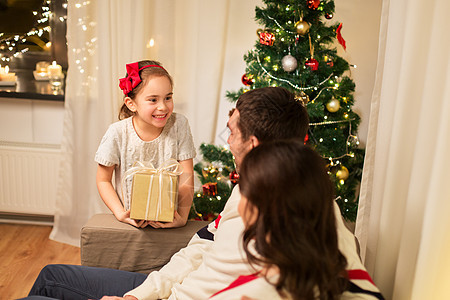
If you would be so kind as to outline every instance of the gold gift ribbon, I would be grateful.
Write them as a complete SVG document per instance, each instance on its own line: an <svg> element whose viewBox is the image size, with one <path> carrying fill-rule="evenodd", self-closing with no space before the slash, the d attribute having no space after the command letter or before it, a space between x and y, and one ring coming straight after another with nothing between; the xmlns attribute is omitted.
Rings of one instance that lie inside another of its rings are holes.
<svg viewBox="0 0 450 300"><path fill-rule="evenodd" d="M122 199L125 200L124 195L124 191L126 188L126 180L136 174L145 174L152 175L158 174L159 178L159 185L161 188L162 182L162 175L163 173L167 174L171 176L178 176L182 174L183 168L179 162L172 158L162 163L161 168L155 168L152 163L148 162L147 167L142 161L136 161L132 166L132 167L125 172L121 182L122 188ZM150 193L153 181L153 175L150 181L146 209L145 216L147 216L149 207L150 199L151 194ZM161 189L159 189L157 215L159 214L161 207L160 208L161 200ZM170 181L170 188L172 191L172 181ZM130 202L130 208L131 206L131 200Z"/></svg>

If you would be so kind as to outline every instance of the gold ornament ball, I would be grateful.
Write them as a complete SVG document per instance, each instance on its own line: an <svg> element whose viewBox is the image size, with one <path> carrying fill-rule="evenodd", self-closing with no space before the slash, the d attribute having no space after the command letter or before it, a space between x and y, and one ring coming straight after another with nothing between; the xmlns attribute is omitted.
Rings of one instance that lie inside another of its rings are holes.
<svg viewBox="0 0 450 300"><path fill-rule="evenodd" d="M302 20L295 23L296 32L301 35L305 35L309 30L310 26L309 23Z"/></svg>
<svg viewBox="0 0 450 300"><path fill-rule="evenodd" d="M340 180L345 180L349 177L349 173L348 169L344 166L340 166L342 167L336 172L336 177Z"/></svg>
<svg viewBox="0 0 450 300"><path fill-rule="evenodd" d="M326 107L328 111L333 113L338 111L340 108L340 102L338 100L334 99L333 99L327 103L326 106Z"/></svg>

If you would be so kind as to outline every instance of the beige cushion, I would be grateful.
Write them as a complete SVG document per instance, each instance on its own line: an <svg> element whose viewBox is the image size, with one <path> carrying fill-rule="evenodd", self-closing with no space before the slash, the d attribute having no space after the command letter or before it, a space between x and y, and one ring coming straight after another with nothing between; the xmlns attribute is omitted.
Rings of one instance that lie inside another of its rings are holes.
<svg viewBox="0 0 450 300"><path fill-rule="evenodd" d="M189 241L196 232L203 227L210 223L206 221L188 221L185 227L166 229L155 229L150 227L139 229L127 224L120 222L111 214L97 214L92 217L83 227L81 231L81 264L87 266L110 268L136 272L147 273L160 268L168 262L173 254L187 245Z"/></svg>

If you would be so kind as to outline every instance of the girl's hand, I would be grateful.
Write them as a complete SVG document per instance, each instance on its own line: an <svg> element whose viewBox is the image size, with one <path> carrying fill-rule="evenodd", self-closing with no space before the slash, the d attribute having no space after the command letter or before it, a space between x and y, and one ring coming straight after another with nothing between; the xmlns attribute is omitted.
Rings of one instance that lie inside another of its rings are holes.
<svg viewBox="0 0 450 300"><path fill-rule="evenodd" d="M148 224L154 228L168 228L181 227L185 225L187 221L176 211L175 210L174 217L174 221L172 222L164 223L156 221L148 221Z"/></svg>
<svg viewBox="0 0 450 300"><path fill-rule="evenodd" d="M147 226L148 225L147 221L143 220L139 220L131 219L130 216L130 210L128 210L121 213L116 216L116 217L118 220L124 223L126 223L138 228L143 228Z"/></svg>

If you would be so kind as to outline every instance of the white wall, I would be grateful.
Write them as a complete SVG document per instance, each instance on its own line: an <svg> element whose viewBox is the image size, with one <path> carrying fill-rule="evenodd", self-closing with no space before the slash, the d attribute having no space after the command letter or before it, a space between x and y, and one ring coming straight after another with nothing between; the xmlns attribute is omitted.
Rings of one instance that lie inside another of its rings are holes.
<svg viewBox="0 0 450 300"><path fill-rule="evenodd" d="M19 143L57 144L58 146L61 142L63 125L64 102L53 101L35 100L8 98L0 98L0 141L4 142Z"/></svg>
<svg viewBox="0 0 450 300"><path fill-rule="evenodd" d="M5 213L53 215L55 211L56 195L56 189L59 171L60 153L60 148L63 126L64 102L18 99L0 98L0 212Z"/></svg>
<svg viewBox="0 0 450 300"><path fill-rule="evenodd" d="M365 146L367 138L368 124L370 113L370 106L372 93L374 85L377 61L380 18L382 1L380 0L335 0L336 12L333 20L343 23L342 34L346 42L347 49L345 52L339 45L337 53L351 64L357 65L356 69L351 68L351 76L356 84L355 97L355 104L353 108L361 117L361 124L358 130L358 134L362 146Z"/></svg>

